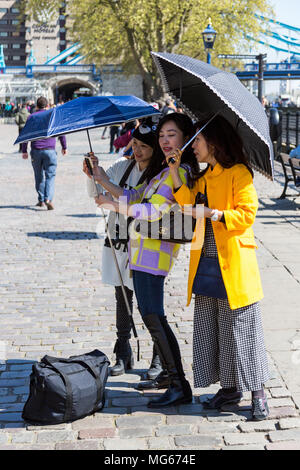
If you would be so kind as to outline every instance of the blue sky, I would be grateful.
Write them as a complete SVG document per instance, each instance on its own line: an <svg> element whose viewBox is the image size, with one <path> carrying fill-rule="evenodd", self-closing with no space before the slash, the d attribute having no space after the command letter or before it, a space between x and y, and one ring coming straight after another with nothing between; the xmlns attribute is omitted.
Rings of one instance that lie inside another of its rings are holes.
<svg viewBox="0 0 300 470"><path fill-rule="evenodd" d="M273 6L275 13L275 19L286 24L300 28L300 0L270 0L270 4ZM251 50L251 54L260 53L267 53L267 62L279 62L288 57L288 53L279 52L261 45L252 43L254 44ZM278 90L279 82L277 81L268 81L266 84L266 94ZM271 43L277 47L287 48L284 43L281 43L277 41L271 40ZM293 88L300 86L300 81L294 79L291 83ZM288 35L290 31L282 29L275 30L279 33ZM298 34L291 31L292 37L299 37L299 44L300 42L300 33ZM296 49L300 52L300 48Z"/></svg>
<svg viewBox="0 0 300 470"><path fill-rule="evenodd" d="M300 0L270 0L270 4L273 6L277 20L292 26L299 27L300 29ZM268 62L278 62L283 59L287 59L287 54L282 52L276 52L276 51L258 44L253 47L253 51L262 52L267 52L268 56ZM284 43L276 42L273 39L271 43L278 47L287 48ZM289 31L279 28L281 29L277 31L282 33L288 35ZM295 33L291 32L292 37L299 36L299 43L300 41L300 34L298 35ZM300 47L299 50L300 53Z"/></svg>

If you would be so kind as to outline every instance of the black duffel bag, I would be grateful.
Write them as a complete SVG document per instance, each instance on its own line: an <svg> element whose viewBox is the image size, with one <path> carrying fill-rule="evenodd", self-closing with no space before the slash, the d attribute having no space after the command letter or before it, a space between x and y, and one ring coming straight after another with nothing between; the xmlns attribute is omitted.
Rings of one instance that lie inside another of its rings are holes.
<svg viewBox="0 0 300 470"><path fill-rule="evenodd" d="M54 424L67 422L75 420L101 410L104 406L105 402L105 387L108 375L109 360L106 355L98 350L78 356L71 356L69 359L53 357L47 355L42 358L40 362L32 366L32 372L30 376L30 391L28 399L23 409L22 418L26 421L38 424Z"/></svg>

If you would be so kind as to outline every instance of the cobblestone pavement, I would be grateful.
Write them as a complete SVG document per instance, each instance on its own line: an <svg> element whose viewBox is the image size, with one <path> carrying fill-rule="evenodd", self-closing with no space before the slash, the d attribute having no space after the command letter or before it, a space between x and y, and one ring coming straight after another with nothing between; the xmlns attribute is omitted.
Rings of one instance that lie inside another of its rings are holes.
<svg viewBox="0 0 300 470"><path fill-rule="evenodd" d="M194 404L152 411L146 406L150 396L156 394L136 391L135 386L139 381L141 372L147 368L151 354L150 336L143 326L135 305L135 320L141 342L142 359L131 372L119 377L108 377L108 399L104 411L71 423L53 426L30 426L22 421L21 413L28 394L28 380L32 364L46 354L66 357L99 348L113 361L112 351L115 338L114 289L101 283L100 263L103 240L103 219L96 216L94 202L87 197L84 175L81 171L82 154L89 149L86 134L80 133L68 137L69 153L67 157L60 157L56 181L55 211L46 211L35 207L36 201L31 163L23 160L12 145L17 133L14 125L0 125L1 147L0 160L1 273L0 278L0 358L5 359L0 367L0 449L7 449L241 449L300 449L300 324L299 307L300 259L299 255L300 223L299 200L278 201L282 186L280 179L274 184L259 175L255 179L260 201L260 208L255 225L255 233L259 247L258 256L265 293L262 305L266 342L273 378L266 384L271 412L268 420L259 423L250 421L250 395L246 393L240 406L228 408L221 413L204 411L202 401L218 389L217 385L204 389L194 389ZM186 246L167 280L165 306L168 317L179 341L187 375L192 383L192 335L193 305L185 308L189 250ZM107 154L108 140L101 140L99 129L91 132L95 152L99 155L102 164L107 167L117 156ZM136 341L132 339L132 346L136 352Z"/></svg>

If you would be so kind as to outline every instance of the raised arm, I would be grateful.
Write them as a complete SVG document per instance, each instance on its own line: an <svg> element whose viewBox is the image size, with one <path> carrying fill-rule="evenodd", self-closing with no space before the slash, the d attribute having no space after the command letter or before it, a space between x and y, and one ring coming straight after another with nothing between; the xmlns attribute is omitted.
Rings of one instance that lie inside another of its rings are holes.
<svg viewBox="0 0 300 470"><path fill-rule="evenodd" d="M95 181L103 186L110 194L116 198L119 198L123 193L123 189L111 182L109 177L102 167L98 167L98 158L93 154L95 153L91 152L88 155L91 159L93 163L93 173ZM83 165L83 171L90 177L87 167L84 160Z"/></svg>

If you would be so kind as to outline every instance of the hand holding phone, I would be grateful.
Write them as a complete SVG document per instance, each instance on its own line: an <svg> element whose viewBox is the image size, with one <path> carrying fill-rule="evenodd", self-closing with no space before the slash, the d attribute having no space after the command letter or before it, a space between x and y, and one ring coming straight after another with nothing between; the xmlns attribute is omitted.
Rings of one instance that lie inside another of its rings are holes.
<svg viewBox="0 0 300 470"><path fill-rule="evenodd" d="M92 162L90 157L85 157L84 160L90 175L93 176L93 167Z"/></svg>

